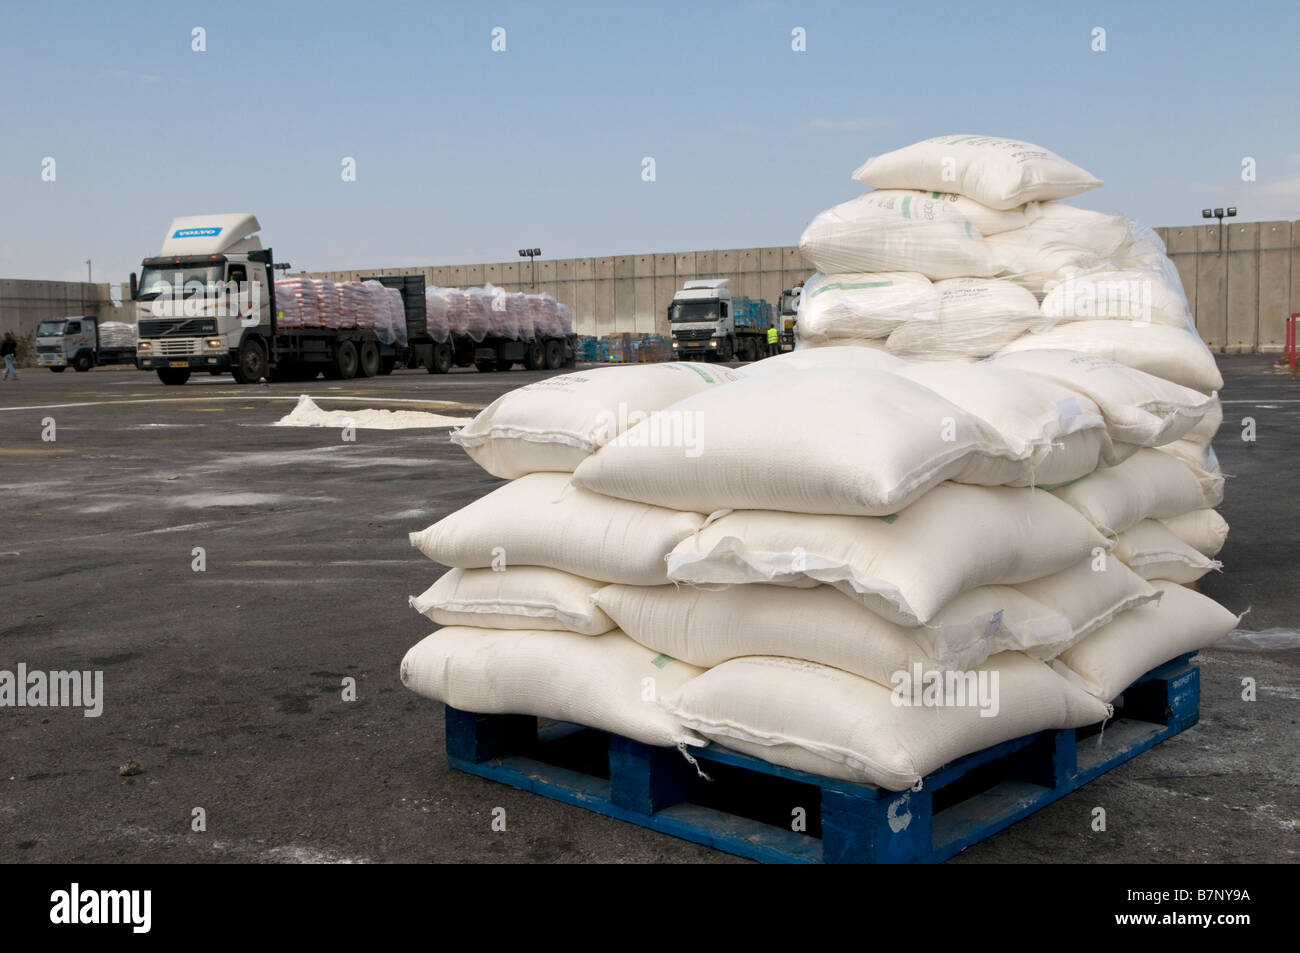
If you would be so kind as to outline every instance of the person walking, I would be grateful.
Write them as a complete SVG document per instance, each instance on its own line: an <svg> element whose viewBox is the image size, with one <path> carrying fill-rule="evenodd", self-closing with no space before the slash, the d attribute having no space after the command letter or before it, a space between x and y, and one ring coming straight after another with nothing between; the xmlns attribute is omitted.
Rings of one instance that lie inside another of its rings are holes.
<svg viewBox="0 0 1300 953"><path fill-rule="evenodd" d="M0 354L3 358L5 367L3 380L8 381L11 376L18 381L18 375L15 364L17 348L17 342L12 333L7 330L0 345Z"/></svg>
<svg viewBox="0 0 1300 953"><path fill-rule="evenodd" d="M778 330L774 327L769 327L767 331L768 356L777 356L780 352L779 340Z"/></svg>

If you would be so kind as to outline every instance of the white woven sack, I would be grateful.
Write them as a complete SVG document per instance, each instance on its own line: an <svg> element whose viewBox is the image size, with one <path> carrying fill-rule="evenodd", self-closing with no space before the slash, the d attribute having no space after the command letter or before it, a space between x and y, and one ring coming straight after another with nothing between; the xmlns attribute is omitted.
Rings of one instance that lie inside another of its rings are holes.
<svg viewBox="0 0 1300 953"><path fill-rule="evenodd" d="M1056 382L1015 368L987 362L978 364L931 363L905 368L896 372L927 387L994 426L1017 455L1028 455L1032 466L1027 476L1012 485L1053 485L1075 480L1097 469L1103 459L1110 459L1114 452L1104 420L1097 405L1078 392Z"/></svg>
<svg viewBox="0 0 1300 953"><path fill-rule="evenodd" d="M1102 533L1113 536L1148 518L1163 519L1216 504L1207 498L1213 491L1213 484L1176 459L1152 449L1143 448L1116 466L1099 470L1083 479L1050 492L1074 508Z"/></svg>
<svg viewBox="0 0 1300 953"><path fill-rule="evenodd" d="M594 603L594 596L603 583L549 568L524 566L506 566L500 571L489 569L450 569L424 592L408 599L413 608L440 625L466 625L486 628L566 630L586 635L599 635L615 627L615 623Z"/></svg>
<svg viewBox="0 0 1300 953"><path fill-rule="evenodd" d="M883 273L873 273L815 275L805 283L800 299L796 326L803 345L836 344L882 339L906 322L935 322L939 316L939 295L934 284L923 275L916 273Z"/></svg>
<svg viewBox="0 0 1300 953"><path fill-rule="evenodd" d="M1223 379L1213 356L1199 336L1187 330L1156 325L1135 326L1128 322L1103 320L1065 323L1045 331L1029 333L1003 348L999 356L1026 350L1059 349L1094 354L1209 395L1223 388Z"/></svg>
<svg viewBox="0 0 1300 953"><path fill-rule="evenodd" d="M1216 556L1221 550L1226 541L1229 527L1226 521L1218 512L1211 508L1201 508L1175 516L1163 518L1159 521L1180 539L1203 555L1210 557Z"/></svg>
<svg viewBox="0 0 1300 953"><path fill-rule="evenodd" d="M879 371L891 371L908 367L907 362L884 351L874 348L847 345L843 346L807 347L783 353L746 366L737 370L738 376L746 378L765 377L776 374L809 370L854 370L869 374Z"/></svg>
<svg viewBox="0 0 1300 953"><path fill-rule="evenodd" d="M993 354L1025 332L1044 323L1036 298L1029 292L1012 282L999 279L951 278L933 284L939 296L938 320L932 321L908 320L889 335L887 344L890 352L911 361L939 361L982 358Z"/></svg>
<svg viewBox="0 0 1300 953"><path fill-rule="evenodd" d="M1041 307L1042 315L1054 323L1098 319L1128 321L1138 326L1153 324L1184 329L1194 329L1186 297L1176 272L1171 276L1159 270L1126 269L1091 272L1047 284Z"/></svg>
<svg viewBox="0 0 1300 953"><path fill-rule="evenodd" d="M1221 563L1203 554L1185 542L1158 520L1146 519L1118 535L1114 556L1144 579L1161 579L1184 584L1192 583L1210 571L1222 569Z"/></svg>
<svg viewBox="0 0 1300 953"><path fill-rule="evenodd" d="M667 559L670 580L695 585L759 582L804 585L820 582L836 584L875 612L904 627L928 623L958 594L977 586L1023 582L1071 567L1096 549L1110 546L1086 521L1050 493L1027 489L976 487L945 482L893 518L815 515L754 510L739 511L723 516L678 544Z"/></svg>
<svg viewBox="0 0 1300 953"><path fill-rule="evenodd" d="M1111 709L1052 671L1047 665L1010 651L994 657L954 682L952 691L935 691L926 705L924 669L910 686L899 682L898 691L838 669L805 661L769 656L739 657L709 670L664 699L665 707L685 725L722 745L773 763L825 776L873 784L893 791L911 788L936 769L958 757L1021 736L1043 730L1078 727L1106 720Z"/></svg>
<svg viewBox="0 0 1300 953"><path fill-rule="evenodd" d="M912 190L878 190L873 193L878 197L889 195L918 195L944 202L950 209L963 217L982 235L987 236L1023 227L1036 219L1040 215L1038 203L1034 202L1006 210L992 208L963 195L952 192L944 192Z"/></svg>
<svg viewBox="0 0 1300 953"><path fill-rule="evenodd" d="M1141 577L1112 555L1097 552L1067 569L1051 575L1019 584L1014 587L1018 592L1059 613L1068 620L1070 632L1066 638L1036 646L1026 646L1024 651L1032 657L1043 659L1053 658L1108 623L1121 613L1159 598L1159 594Z"/></svg>
<svg viewBox="0 0 1300 953"><path fill-rule="evenodd" d="M1004 353L990 363L994 366L1017 368L1072 389L1092 400L1101 410L1113 441L1149 447L1170 443L1222 415L1218 399L1104 357L1076 351L1032 349Z"/></svg>
<svg viewBox="0 0 1300 953"><path fill-rule="evenodd" d="M453 626L437 631L412 647L401 662L401 679L407 688L420 695L471 713L531 715L565 721L609 731L651 745L701 745L702 741L656 703L699 674L701 670L646 649L616 630L597 636L542 630L500 630Z"/></svg>
<svg viewBox="0 0 1300 953"><path fill-rule="evenodd" d="M447 566L469 569L531 565L557 569L596 580L637 585L654 585L668 582L664 556L703 524L703 517L695 513L679 512L601 496L570 486L567 474L535 473L510 482L421 531L410 534L410 543L431 559Z"/></svg>
<svg viewBox="0 0 1300 953"><path fill-rule="evenodd" d="M572 472L584 459L605 443L653 413L697 392L738 379L739 374L725 367L684 362L593 369L551 377L507 392L478 414L473 420L450 437L490 474L509 479L540 471Z"/></svg>
<svg viewBox="0 0 1300 953"><path fill-rule="evenodd" d="M868 193L818 214L803 232L799 245L804 258L822 273L831 274L874 272L917 272L933 280L964 276L991 277L1003 270L1005 261L968 222L944 203L924 196Z"/></svg>
<svg viewBox="0 0 1300 953"><path fill-rule="evenodd" d="M1072 672L1077 682L1097 698L1109 701L1115 698L1143 674L1180 655L1208 647L1235 628L1240 618L1207 597L1175 582L1157 581L1152 584L1162 594L1159 602L1146 605L1123 614L1059 657L1053 664L1057 671L1069 678Z"/></svg>
<svg viewBox="0 0 1300 953"><path fill-rule="evenodd" d="M1013 139L971 135L952 135L933 138L871 158L852 174L857 181L880 188L922 189L928 191L955 192L995 209L1012 209L1030 202L1063 198L1100 186L1102 182L1081 168L1040 146Z"/></svg>
<svg viewBox="0 0 1300 953"><path fill-rule="evenodd" d="M886 372L868 375L846 370L745 379L696 394L623 433L582 463L574 473L574 484L603 494L702 514L728 508L754 508L795 512L882 515L894 514L944 479L995 486L1025 478L1030 462L1011 449L993 427L919 384ZM700 440L692 449L671 437L687 424Z"/></svg>

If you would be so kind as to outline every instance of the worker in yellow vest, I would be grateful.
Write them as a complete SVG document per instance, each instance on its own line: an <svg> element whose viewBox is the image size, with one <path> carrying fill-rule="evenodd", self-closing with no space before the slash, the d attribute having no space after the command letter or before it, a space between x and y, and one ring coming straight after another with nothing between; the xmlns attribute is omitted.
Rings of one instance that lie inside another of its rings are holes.
<svg viewBox="0 0 1300 953"><path fill-rule="evenodd" d="M780 353L778 330L774 327L770 327L767 331L768 356L775 356Z"/></svg>

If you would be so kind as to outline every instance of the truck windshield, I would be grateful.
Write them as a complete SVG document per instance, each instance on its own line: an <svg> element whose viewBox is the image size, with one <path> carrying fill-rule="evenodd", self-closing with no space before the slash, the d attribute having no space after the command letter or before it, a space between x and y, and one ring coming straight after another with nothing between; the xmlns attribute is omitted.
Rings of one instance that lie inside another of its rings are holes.
<svg viewBox="0 0 1300 953"><path fill-rule="evenodd" d="M171 295L178 286L182 289L186 298L199 293L207 294L215 292L223 277L224 266L220 263L208 265L171 266L147 266L142 269L138 293L138 300L151 300L166 292Z"/></svg>
<svg viewBox="0 0 1300 953"><path fill-rule="evenodd" d="M64 334L65 322L61 321L44 321L39 323L36 333L38 337L46 337L61 336Z"/></svg>
<svg viewBox="0 0 1300 953"><path fill-rule="evenodd" d="M669 308L669 318L671 322L716 322L719 317L719 301L715 300L674 302Z"/></svg>
<svg viewBox="0 0 1300 953"><path fill-rule="evenodd" d="M800 296L787 292L782 294L781 303L781 314L793 314L797 312L799 300Z"/></svg>

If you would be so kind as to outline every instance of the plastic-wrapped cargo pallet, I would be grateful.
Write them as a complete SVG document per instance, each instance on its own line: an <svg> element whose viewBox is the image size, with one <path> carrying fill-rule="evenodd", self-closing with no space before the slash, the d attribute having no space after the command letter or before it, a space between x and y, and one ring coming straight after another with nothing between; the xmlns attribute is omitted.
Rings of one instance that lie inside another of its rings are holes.
<svg viewBox="0 0 1300 953"><path fill-rule="evenodd" d="M1189 357L1193 332L1149 234L1130 227L1051 207L1100 182L1038 146L981 137L951 137L865 165L857 177L891 193L853 201L814 219L800 245L825 270L804 286L796 351L739 371L679 364L586 371L548 379L506 394L451 437L487 471L510 482L410 537L421 553L451 569L411 603L443 628L410 649L401 676L411 690L461 709L571 719L654 745L716 745L823 776L903 790L962 755L1033 733L1103 723L1117 697L1143 672L1216 641L1236 624L1236 616L1184 585L1215 569L1226 528L1214 510L1224 489L1208 445L1223 415L1208 368ZM1065 328L1086 341L1092 324L1131 327L1078 302L1099 290L1082 279L1091 273L1128 283L1160 274L1163 284L1135 292L1159 318L1132 330L1156 333L1140 362L1148 368L1190 363L1186 373L1160 374L1108 359L1125 349L1028 347ZM994 687L960 699L902 691L917 676ZM648 696L639 682L656 663L666 669ZM957 147L956 180L944 176L946 149ZM1157 332L1184 335L1171 352Z"/></svg>
<svg viewBox="0 0 1300 953"><path fill-rule="evenodd" d="M107 321L100 324L98 332L100 347L108 349L134 349L137 341L135 325L122 322Z"/></svg>

